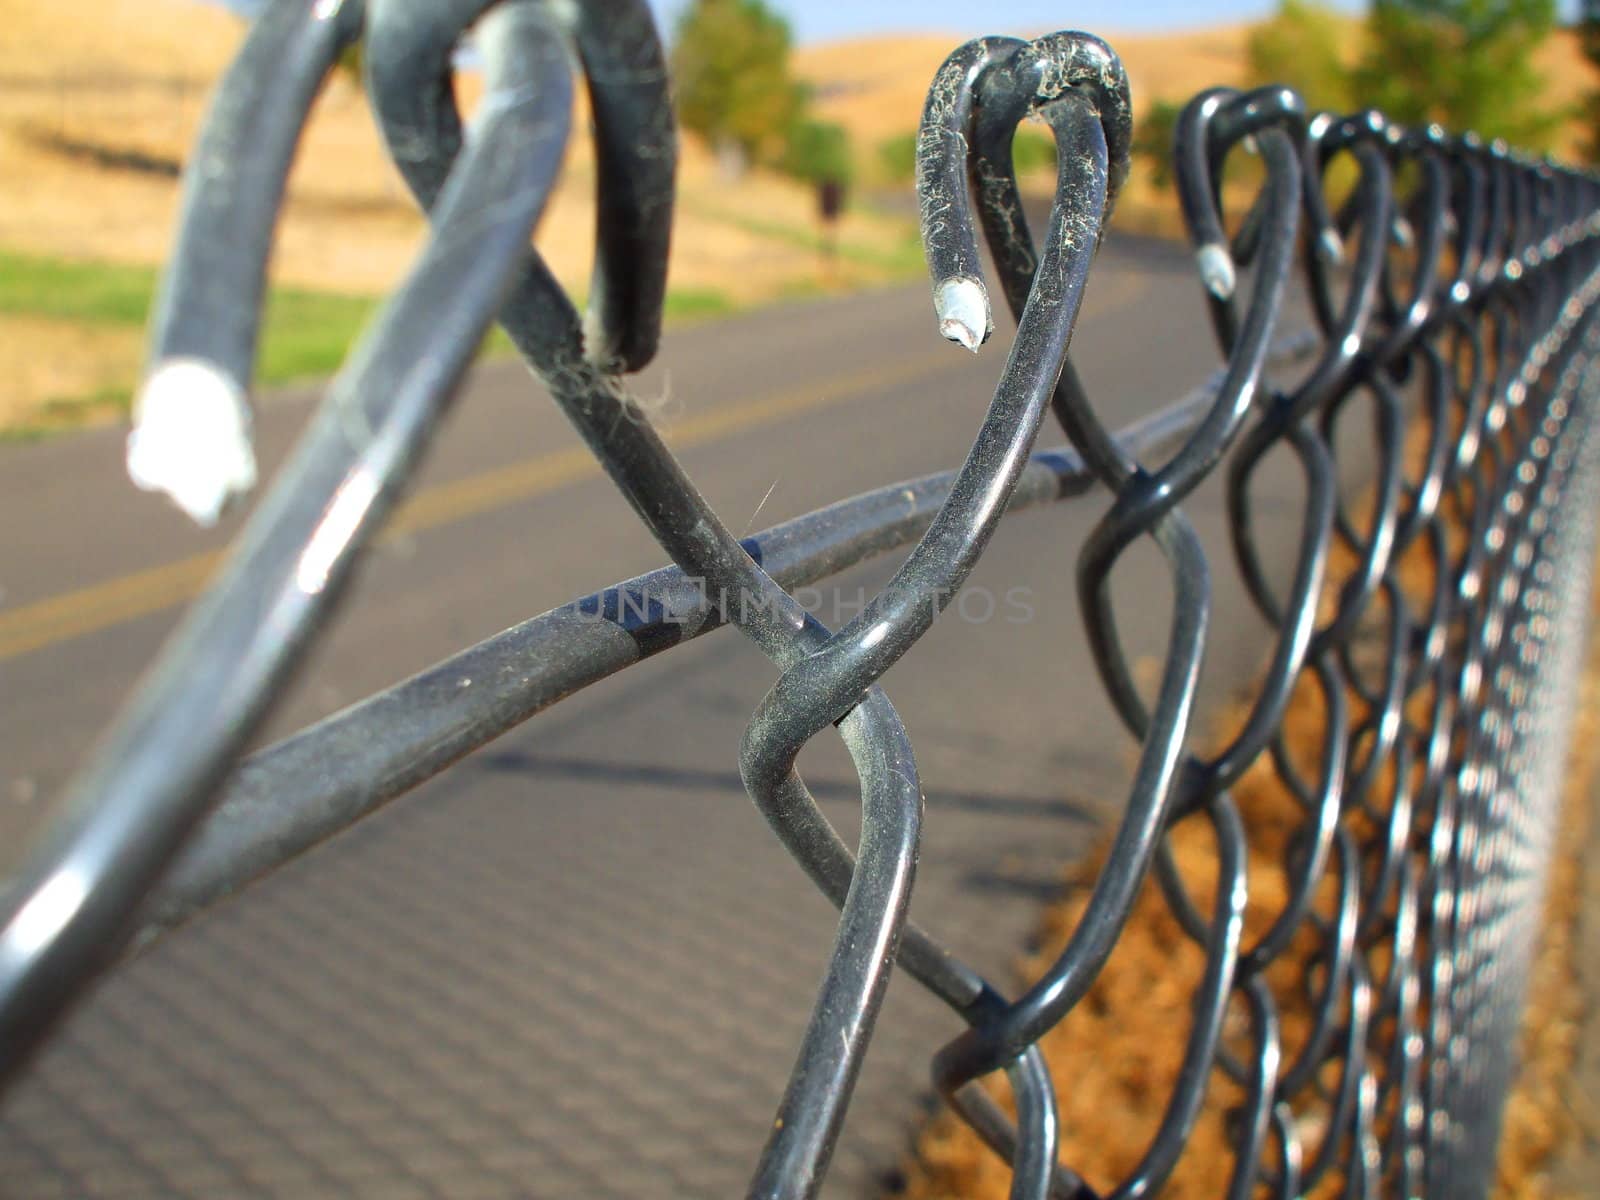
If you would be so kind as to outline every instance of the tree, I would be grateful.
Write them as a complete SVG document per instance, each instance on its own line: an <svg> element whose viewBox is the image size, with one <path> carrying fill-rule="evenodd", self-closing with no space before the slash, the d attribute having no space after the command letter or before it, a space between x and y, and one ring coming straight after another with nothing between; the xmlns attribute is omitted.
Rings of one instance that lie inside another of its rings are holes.
<svg viewBox="0 0 1600 1200"><path fill-rule="evenodd" d="M1152 104L1137 124L1131 147L1132 154L1148 162L1150 182L1159 189L1166 189L1173 179L1173 141L1177 120L1182 107L1169 101L1161 100Z"/></svg>
<svg viewBox="0 0 1600 1200"><path fill-rule="evenodd" d="M1018 127L1014 135L1012 147L1013 169L1020 177L1055 169L1057 159L1055 142L1052 135L1034 126L1024 125Z"/></svg>
<svg viewBox="0 0 1600 1200"><path fill-rule="evenodd" d="M1531 57L1556 27L1556 0L1375 0L1367 21L1368 45L1354 76L1357 97L1403 123L1420 124L1437 121L1456 131L1473 130L1487 137L1503 137L1521 146L1545 146L1561 124L1561 114L1543 106L1544 80Z"/></svg>
<svg viewBox="0 0 1600 1200"><path fill-rule="evenodd" d="M848 133L844 127L833 123L802 119L796 123L789 132L783 158L778 165L787 174L810 183L833 182L843 184L849 183L853 176L853 163Z"/></svg>
<svg viewBox="0 0 1600 1200"><path fill-rule="evenodd" d="M1600 0L1584 0L1578 27L1582 52L1592 66L1600 71ZM1600 89L1586 93L1579 106L1579 114L1587 131L1584 144L1584 153L1591 162L1600 162Z"/></svg>
<svg viewBox="0 0 1600 1200"><path fill-rule="evenodd" d="M910 131L895 135L880 142L878 148L878 161L881 172L892 183L909 183L914 179L918 137L916 132Z"/></svg>
<svg viewBox="0 0 1600 1200"><path fill-rule="evenodd" d="M761 0L695 0L678 21L672 60L678 116L684 127L703 136L725 156L731 153L742 160L774 164L782 159L790 133L798 124L807 99L804 87L789 75L791 35L787 24Z"/></svg>
<svg viewBox="0 0 1600 1200"><path fill-rule="evenodd" d="M1312 108L1343 113L1354 107L1348 58L1354 19L1307 0L1284 0L1276 14L1252 29L1247 43L1248 79L1252 85L1286 84L1298 91Z"/></svg>

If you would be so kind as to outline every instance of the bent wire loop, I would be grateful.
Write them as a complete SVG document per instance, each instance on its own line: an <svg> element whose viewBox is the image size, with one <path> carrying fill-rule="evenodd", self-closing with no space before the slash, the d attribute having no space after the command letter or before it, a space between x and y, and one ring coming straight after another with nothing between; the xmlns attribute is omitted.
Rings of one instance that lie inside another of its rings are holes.
<svg viewBox="0 0 1600 1200"><path fill-rule="evenodd" d="M325 75L359 41L370 100L391 153L432 224L428 247L357 347L207 596L191 611L0 900L0 1079L9 1083L84 988L132 946L355 820L541 708L648 653L601 639L574 614L666 594L692 636L731 623L776 667L739 747L742 780L779 840L841 913L833 951L748 1195L809 1198L819 1191L895 963L968 1024L933 1060L936 1089L1011 1169L1014 1199L1153 1195L1172 1177L1215 1089L1229 1089L1227 1196L1298 1195L1341 1179L1349 1194L1460 1194L1488 1175L1518 1006L1500 968L1537 918L1530 857L1547 851L1549 815L1535 812L1567 734L1557 615L1580 596L1594 522L1557 520L1562 505L1595 507L1600 467L1586 434L1600 370L1600 186L1476 138L1395 126L1378 113L1317 114L1285 87L1202 92L1178 117L1176 185L1222 366L1194 397L1131 430L1109 431L1067 354L1093 263L1129 163L1131 104L1125 71L1106 43L1084 33L982 38L956 49L935 75L916 144L917 194L939 333L975 352L994 330L978 239L980 225L1017 332L966 461L954 472L863 496L741 543L706 503L620 378L655 355L665 292L677 158L664 55L645 0L273 0L223 82L196 150L129 447L130 473L206 522L254 482L248 396L270 247L295 146ZM1098 676L1139 753L1109 854L1063 950L1019 998L1009 999L908 918L923 812L910 738L878 680L919 641L967 579L1007 509L1103 489L1111 500L1077 553L1077 591ZM429 672L235 766L417 462L487 325L495 319L676 566L512 629L460 658L541 664L439 706ZM1039 1042L1090 995L1153 875L1161 902L1204 959L1178 1070L1144 1154L1118 1179L1087 1181L1057 1151L1067 1139ZM1182 505L1211 477L1220 479L1240 584L1271 634L1265 668L1231 736L1206 756L1191 747L1216 571ZM598 175L595 269L587 314L580 314L529 241L566 146L575 72L589 89ZM1142 694L1112 601L1117 564L1146 537L1165 561L1173 608L1153 695ZM852 852L795 771L802 748L834 725L861 777L862 837ZM890 583L842 629L827 630L787 588L910 544ZM1035 243L1011 159L1015 132L1029 118L1049 125L1058 148L1054 202ZM1286 571L1261 549L1277 506L1272 461L1291 462L1303 497ZM1214 890L1195 896L1166 835L1203 814L1214 846ZM456 48L470 29L484 57L485 97L465 127L451 87ZM1267 830L1239 790L1252 771L1274 778L1298 810L1294 828ZM1305 367L1279 373L1286 313L1300 305L1313 323ZM1262 901L1250 850L1276 855L1281 898ZM1286 716L1307 695L1322 715L1317 737L1296 739ZM1352 464L1343 445L1359 420L1371 425L1370 462ZM1071 449L1034 451L1048 410ZM1016 1102L1009 1116L982 1079L1003 1069ZM371 748L352 729L401 728ZM555 666L539 658L558 639L575 650ZM1260 162L1249 182L1235 169L1241 150Z"/></svg>

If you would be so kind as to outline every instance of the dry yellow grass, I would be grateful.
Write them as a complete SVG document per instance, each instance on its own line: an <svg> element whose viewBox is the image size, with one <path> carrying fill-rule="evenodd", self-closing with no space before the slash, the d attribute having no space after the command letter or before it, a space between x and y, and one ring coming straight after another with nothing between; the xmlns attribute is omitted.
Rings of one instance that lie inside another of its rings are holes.
<svg viewBox="0 0 1600 1200"><path fill-rule="evenodd" d="M0 353L0 359L9 363L5 387L0 388L0 430L27 417L45 423L52 420L75 424L79 418L96 415L91 398L109 393L136 376L143 347L139 331L126 328L97 328L77 322L26 316L4 317L3 340L23 351L14 357ZM69 411L55 414L41 413L35 399L55 397L89 398Z"/></svg>
<svg viewBox="0 0 1600 1200"><path fill-rule="evenodd" d="M958 40L947 35L896 35L855 39L801 48L796 55L796 71L816 88L819 115L846 126L859 145L873 147L886 138L915 129L930 79ZM1179 35L1104 35L1126 65L1136 105L1142 106L1157 99L1178 100L1208 86L1236 81L1243 71L1246 26L1221 26Z"/></svg>
<svg viewBox="0 0 1600 1200"><path fill-rule="evenodd" d="M177 182L160 174L111 169L61 151L61 142L140 154L155 162L181 163L194 138L211 84L225 67L245 29L242 23L214 6L189 0L0 0L0 71L6 98L0 109L0 175L14 184L0 191L0 245L37 253L153 264L166 257L176 211ZM417 248L424 227L388 161L358 87L342 73L333 79L319 103L296 166L275 259L275 276L284 283L364 293L393 286ZM720 290L736 301L764 298L816 279L816 254L801 236L812 230L814 201L807 188L755 171L734 184L721 177L712 156L691 140L683 148L672 282L677 288ZM593 157L583 137L573 139L566 171L536 240L559 276L581 286L591 261ZM840 230L845 244L897 246L903 225L858 212ZM840 267L838 282L847 285L875 272L849 257ZM748 225L730 221L729 214L754 218Z"/></svg>
<svg viewBox="0 0 1600 1200"><path fill-rule="evenodd" d="M175 181L157 174L113 170L59 152L59 142L139 153L154 161L181 162L195 134L210 87L243 35L242 23L216 6L187 0L0 0L0 71L6 100L0 107L0 175L14 184L0 191L0 245L34 252L152 264L165 259L178 197ZM422 235L422 225L385 156L357 87L342 74L329 85L311 125L292 184L275 263L276 277L289 284L363 292L390 287L404 270ZM772 236L771 225L804 232L813 226L812 198L804 188L758 172L731 186L705 150L691 141L685 146L672 282L682 289L720 289L736 300L759 299L816 279L814 254L801 238ZM870 157L883 139L915 128L928 80L954 40L945 35L910 35L856 40L801 49L797 71L818 88L820 113L850 129L860 153ZM1230 26L1171 35L1108 35L1127 63L1137 107L1242 77L1247 27ZM594 160L579 137L537 242L560 276L577 285L588 273ZM1554 102L1571 102L1589 83L1573 38L1563 34L1541 53ZM895 244L902 232L896 224L856 213L842 231L847 242ZM1136 178L1128 196L1134 209L1153 202L1147 184ZM848 284L873 271L847 262L840 282ZM727 220L730 214L756 215L757 225Z"/></svg>
<svg viewBox="0 0 1600 1200"><path fill-rule="evenodd" d="M242 36L243 23L214 5L185 0L0 0L0 76L6 80L0 114L0 176L26 185L0 191L0 245L77 257L153 263L162 261L170 241L177 186L169 178L103 168L47 148L45 141L63 139L179 163L192 141L208 91ZM422 228L378 141L358 89L342 75L331 82L309 132L293 184L277 258L277 274L285 282L366 292L390 285L404 269ZM728 223L727 212L758 213L763 221L805 230L812 224L812 200L804 188L758 173L731 187L707 153L691 142L685 148L674 282L682 288L720 288L748 300L815 274L810 249ZM804 48L797 55L797 71L818 89L820 115L846 125L864 157L888 137L915 129L928 80L953 43L946 35L905 35L854 40ZM1235 25L1168 35L1108 35L1127 65L1137 106L1182 98L1207 85L1241 79L1248 27ZM575 139L569 167L538 241L560 276L576 282L587 273L593 161L582 139ZM1540 52L1552 103L1572 103L1590 85L1590 73L1570 35L1562 34ZM858 216L844 236L867 242L888 232L883 224ZM1137 182L1131 200L1145 199Z"/></svg>
<svg viewBox="0 0 1600 1200"><path fill-rule="evenodd" d="M4 55L8 77L87 79L179 78L206 74L230 54L239 37L240 21L220 6L184 0L64 0L41 4L18 0L6 0L0 7L0 55Z"/></svg>
<svg viewBox="0 0 1600 1200"><path fill-rule="evenodd" d="M197 134L211 89L246 32L244 23L214 4L177 0L0 0L0 191L0 250L67 259L158 266L169 256L179 200L178 170ZM758 170L730 182L704 147L687 138L682 147L670 288L745 304L808 291L846 289L895 277L906 269L910 220L859 210L846 215L838 234L846 252L827 269L818 262L813 194L790 180ZM325 88L302 144L278 233L271 274L278 284L355 294L387 292L401 279L425 237L425 226L385 152L357 81L340 71ZM99 328L76 340L83 349L104 338L85 363L36 369L40 344L24 336L24 323L0 316L1 429L34 420L53 397L85 395L74 388L104 382L99 367L116 360L125 372L114 384L125 392L137 375L138 356L124 331ZM592 262L595 158L584 132L570 141L566 166L534 240L558 276L576 291L585 291ZM477 80L465 77L462 98L470 107ZM58 327L44 344L54 350L68 334ZM578 113L574 129L587 131L586 115ZM107 166L105 155L120 156L124 164Z"/></svg>

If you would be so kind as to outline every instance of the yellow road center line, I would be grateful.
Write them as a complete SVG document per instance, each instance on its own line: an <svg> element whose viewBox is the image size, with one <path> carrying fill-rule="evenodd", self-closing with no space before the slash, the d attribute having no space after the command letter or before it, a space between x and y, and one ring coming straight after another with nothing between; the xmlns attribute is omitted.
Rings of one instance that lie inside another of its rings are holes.
<svg viewBox="0 0 1600 1200"><path fill-rule="evenodd" d="M199 554L72 591L0 613L0 662L172 608L199 595L226 556L225 549ZM427 488L401 504L386 525L379 541L437 528L550 493L602 472L586 447L579 446ZM730 404L680 420L662 431L664 439L679 451L690 450L799 415L836 406L882 390L945 374L953 364L950 352L851 372L742 403ZM1143 288L1133 276L1135 286L1096 297L1105 303L1087 305L1097 313L1126 306Z"/></svg>
<svg viewBox="0 0 1600 1200"><path fill-rule="evenodd" d="M164 610L197 597L225 558L226 550L195 555L0 613L0 662ZM537 497L602 473L588 448L579 446L428 488L401 504L385 527L385 539L433 529ZM940 374L950 366L950 358L939 356L855 373L740 404L730 405L681 421L663 435L678 450L688 450L797 415L844 403L868 393Z"/></svg>

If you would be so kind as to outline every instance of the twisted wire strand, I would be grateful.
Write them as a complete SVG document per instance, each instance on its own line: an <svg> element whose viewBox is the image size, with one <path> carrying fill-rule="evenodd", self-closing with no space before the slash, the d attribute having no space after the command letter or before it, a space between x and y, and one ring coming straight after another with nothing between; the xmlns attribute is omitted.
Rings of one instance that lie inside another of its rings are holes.
<svg viewBox="0 0 1600 1200"><path fill-rule="evenodd" d="M1317 114L1285 87L1204 91L1179 115L1174 150L1178 194L1222 365L1195 397L1131 432L1106 428L1067 353L1091 267L1127 168L1132 113L1125 71L1107 44L1082 32L972 41L936 73L916 145L920 215L939 333L974 352L994 331L977 239L981 228L1018 330L965 464L740 542L701 497L620 377L649 363L659 338L677 159L664 57L644 0L274 0L252 32L207 117L156 319L129 464L134 476L207 521L254 480L247 404L267 258L293 150L322 78L358 40L383 137L433 228L420 262L355 352L213 589L190 615L0 901L0 1081L10 1081L85 985L131 947L313 844L575 689L666 646L649 631L684 613L682 640L728 623L759 646L778 672L742 739L740 776L779 840L841 913L834 946L749 1196L811 1198L821 1186L894 963L947 1003L969 1026L933 1057L934 1085L1013 1171L1013 1199L1153 1195L1172 1178L1213 1097L1227 1094L1225 1195L1478 1195L1489 1179L1553 824L1551 800L1568 733L1600 478L1591 404L1600 382L1600 183L1476 138L1396 126L1377 113ZM923 804L912 745L879 679L920 640L966 579L1008 509L1093 491L1110 499L1079 551L1076 576L1087 641L1108 698L1139 750L1112 850L1059 957L1013 1001L907 919ZM630 635L620 650L569 606L461 655L486 666L581 642L583 653L437 709L439 667L248 761L217 803L229 769L334 603L366 540L406 481L487 324L495 318L676 566L590 599ZM1063 1133L1039 1038L1072 1015L1107 968L1153 874L1157 897L1203 958L1181 1061L1158 1126L1135 1165L1099 1191L1057 1153ZM1220 471L1239 580L1271 635L1264 671L1231 738L1205 755L1191 744L1215 570L1181 505ZM590 92L599 178L595 276L581 315L528 242L566 145L575 72ZM1145 537L1163 554L1174 603L1153 697L1137 686L1110 592L1119 561ZM862 840L844 845L794 768L802 747L835 725L862 782ZM807 614L789 589L868 556L908 546L889 585L837 632ZM1011 158L1016 127L1031 116L1049 124L1057 144L1056 195L1039 245L1030 232ZM1258 491L1269 461L1293 462L1304 496L1293 558L1281 579L1260 549ZM1263 912L1251 857L1272 839L1243 782L1259 767L1296 815L1278 858L1283 902ZM490 86L469 130L454 107L452 55L468 28L483 47ZM1212 891L1196 896L1175 847L1178 828L1202 816L1210 830ZM1279 326L1291 295L1307 300L1315 331L1289 356ZM400 720L401 731L356 760L333 761L352 734ZM1309 755L1289 726L1305 695L1321 715ZM1351 462L1348 432L1362 417L1371 425L1370 463ZM1246 205L1228 180L1244 153L1258 159ZM668 595L672 606L628 624L627 599ZM1034 452L1048 409L1072 446ZM982 1086L997 1070L1010 1077L1014 1118ZM1291 380L1278 377L1287 356L1312 360Z"/></svg>

